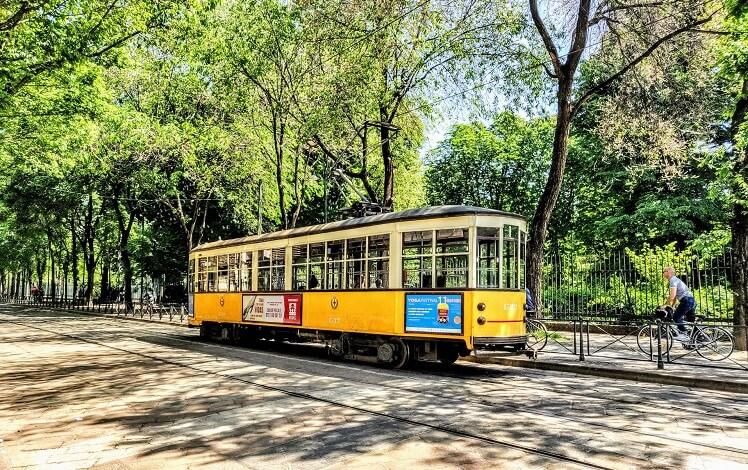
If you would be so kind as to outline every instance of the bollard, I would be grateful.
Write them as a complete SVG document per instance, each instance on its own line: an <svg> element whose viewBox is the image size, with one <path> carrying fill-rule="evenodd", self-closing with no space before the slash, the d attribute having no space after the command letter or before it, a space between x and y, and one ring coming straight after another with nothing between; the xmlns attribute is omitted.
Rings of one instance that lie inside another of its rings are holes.
<svg viewBox="0 0 748 470"><path fill-rule="evenodd" d="M583 362L584 360L585 362L584 345L583 323L581 317L579 317L580 329L579 327L580 335L580 341L579 339L580 350L579 361Z"/></svg>
<svg viewBox="0 0 748 470"><path fill-rule="evenodd" d="M662 338L662 332L661 323L659 319L656 320L657 332L657 358L658 356L657 365L657 369L664 369L664 363L663 361L661 344Z"/></svg>

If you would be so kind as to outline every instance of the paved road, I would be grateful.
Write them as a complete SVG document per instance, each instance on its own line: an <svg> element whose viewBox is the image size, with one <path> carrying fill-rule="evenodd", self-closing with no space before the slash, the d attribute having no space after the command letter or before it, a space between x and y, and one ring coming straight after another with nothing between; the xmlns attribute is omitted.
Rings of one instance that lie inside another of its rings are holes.
<svg viewBox="0 0 748 470"><path fill-rule="evenodd" d="M496 366L461 363L449 370L427 365L405 371L393 371L366 365L325 360L319 347L299 346L242 348L198 342L194 331L179 327L0 305L0 467L79 468L420 468L720 468L748 468L748 397L741 395Z"/></svg>

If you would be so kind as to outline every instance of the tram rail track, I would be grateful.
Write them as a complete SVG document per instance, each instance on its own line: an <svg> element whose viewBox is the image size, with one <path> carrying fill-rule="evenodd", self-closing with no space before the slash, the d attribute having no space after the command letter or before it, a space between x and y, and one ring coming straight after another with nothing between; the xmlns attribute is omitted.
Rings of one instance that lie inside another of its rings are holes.
<svg viewBox="0 0 748 470"><path fill-rule="evenodd" d="M121 348L77 335L62 333L12 320L1 320L49 333L70 338L173 365L232 380L295 397L324 403L353 410L359 412L394 420L414 426L424 427L454 435L494 444L591 468L609 468L597 464L588 462L555 452L481 435L449 426L438 425L368 409L361 407L265 384L219 372L207 371L187 364ZM555 414L527 407L489 401L465 396L461 398L472 404L495 409L499 408L543 417L575 422L582 425L649 438L663 439L660 435L623 428L567 416L561 417ZM144 332L167 341L177 341L200 347L224 348L239 354L245 352L267 354L298 359L298 353L278 354L264 350L249 349L221 344L185 339L183 335L174 335L162 332L155 328L146 328L142 324ZM379 382L368 381L360 378L346 380L363 384L390 388L402 392L433 396L439 398L448 399L453 397L435 392L425 392L421 390ZM463 380L485 384L500 384L492 380L432 370L428 370L424 373L437 377ZM681 440L683 444L743 455L748 455L748 451L731 447L715 445L695 441ZM631 406L633 402L611 398L594 397L605 402L619 402ZM387 370L386 375L403 378L407 376ZM722 416L723 419L746 421L736 416ZM180 347L173 344L154 342L163 346L172 347ZM578 394L586 398L590 398L590 394ZM568 394L568 390L554 392ZM336 361L326 360L331 364L336 365ZM714 419L721 416L710 413ZM205 353L191 348L192 352ZM373 368L372 373L382 373ZM304 359L309 362L319 362Z"/></svg>
<svg viewBox="0 0 748 470"><path fill-rule="evenodd" d="M324 404L394 421L416 427L432 430L459 437L481 442L551 459L559 462L576 465L583 468L598 469L609 469L614 467L597 464L556 452L478 434L451 426L430 423L389 413L349 404L343 402L306 393L298 392L281 387L265 384L224 373L206 370L159 356L116 346L74 334L61 332L0 317L0 322L8 323L53 335L70 339L124 353L176 367L187 369L200 374L207 375L238 382L257 388L282 394L288 396Z"/></svg>

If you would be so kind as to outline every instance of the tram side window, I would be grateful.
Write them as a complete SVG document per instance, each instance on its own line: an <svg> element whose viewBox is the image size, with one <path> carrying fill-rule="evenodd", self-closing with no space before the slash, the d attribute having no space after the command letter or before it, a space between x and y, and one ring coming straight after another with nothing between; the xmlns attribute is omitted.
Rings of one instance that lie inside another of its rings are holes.
<svg viewBox="0 0 748 470"><path fill-rule="evenodd" d="M366 275L365 271L366 263L366 237L349 239L345 242L347 246L346 251L347 264L346 269L346 289L359 289L366 288Z"/></svg>
<svg viewBox="0 0 748 470"><path fill-rule="evenodd" d="M477 230L478 256L478 288L498 288L500 283L499 277L499 258L500 254L499 245L499 234L500 228L488 228L480 227Z"/></svg>
<svg viewBox="0 0 748 470"><path fill-rule="evenodd" d="M323 243L309 244L309 268L308 289L313 290L323 289L325 278L324 273L325 251L325 244Z"/></svg>
<svg viewBox="0 0 748 470"><path fill-rule="evenodd" d="M207 273L207 292L216 292L217 288L217 267L216 256L212 256L207 258L207 267L206 265Z"/></svg>
<svg viewBox="0 0 748 470"><path fill-rule="evenodd" d="M240 291L251 291L252 287L251 285L252 279L252 252L244 252L239 254L240 284Z"/></svg>
<svg viewBox="0 0 748 470"><path fill-rule="evenodd" d="M258 291L267 291L271 290L270 278L271 258L271 250L260 250L258 253Z"/></svg>
<svg viewBox="0 0 748 470"><path fill-rule="evenodd" d="M228 255L220 255L217 257L218 267L218 283L217 290L220 292L226 292L228 289Z"/></svg>
<svg viewBox="0 0 748 470"><path fill-rule="evenodd" d="M455 288L468 286L468 228L455 228L451 229L437 230L436 237L436 278L435 287L440 288Z"/></svg>
<svg viewBox="0 0 748 470"><path fill-rule="evenodd" d="M272 249L271 270L271 274L270 278L272 290L285 290L285 248Z"/></svg>
<svg viewBox="0 0 748 470"><path fill-rule="evenodd" d="M505 225L503 229L503 239L502 268L503 280L502 287L509 288L518 288L518 248L519 226Z"/></svg>
<svg viewBox="0 0 748 470"><path fill-rule="evenodd" d="M240 290L239 279L239 253L233 253L228 255L228 290L231 292L237 292Z"/></svg>
<svg viewBox="0 0 748 470"><path fill-rule="evenodd" d="M197 289L197 292L207 292L207 258L199 258L198 261Z"/></svg>
<svg viewBox="0 0 748 470"><path fill-rule="evenodd" d="M308 287L308 271L309 267L308 262L308 245L298 245L292 247L292 290L306 290Z"/></svg>
<svg viewBox="0 0 748 470"><path fill-rule="evenodd" d="M389 288L389 234L383 235L368 236L368 253L367 257L368 285L369 288Z"/></svg>
<svg viewBox="0 0 748 470"><path fill-rule="evenodd" d="M527 236L524 231L520 231L520 240L519 247L520 251L519 258L519 279L520 285L518 286L522 289L526 287L526 250Z"/></svg>
<svg viewBox="0 0 748 470"><path fill-rule="evenodd" d="M343 252L344 242L340 240L327 242L326 255L326 289L343 289Z"/></svg>
<svg viewBox="0 0 748 470"><path fill-rule="evenodd" d="M410 288L431 288L433 285L432 279L433 255L433 231L421 231L417 232L407 232L403 234L403 246L402 253L403 277L402 281L403 287Z"/></svg>
<svg viewBox="0 0 748 470"><path fill-rule="evenodd" d="M188 284L187 282L188 293L193 293L195 290L194 281L195 283L195 260L190 258L188 265Z"/></svg>

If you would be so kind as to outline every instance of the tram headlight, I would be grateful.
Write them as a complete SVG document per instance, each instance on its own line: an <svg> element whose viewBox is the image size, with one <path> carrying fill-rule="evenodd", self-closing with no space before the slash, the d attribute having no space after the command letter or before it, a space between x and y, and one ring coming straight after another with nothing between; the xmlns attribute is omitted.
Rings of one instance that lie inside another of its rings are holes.
<svg viewBox="0 0 748 470"><path fill-rule="evenodd" d="M477 309L481 312L485 310L486 306L485 303L481 302L479 304L478 302Z"/></svg>
<svg viewBox="0 0 748 470"><path fill-rule="evenodd" d="M479 316L477 319L477 323L480 325L484 325L486 322L486 318L482 316Z"/></svg>

